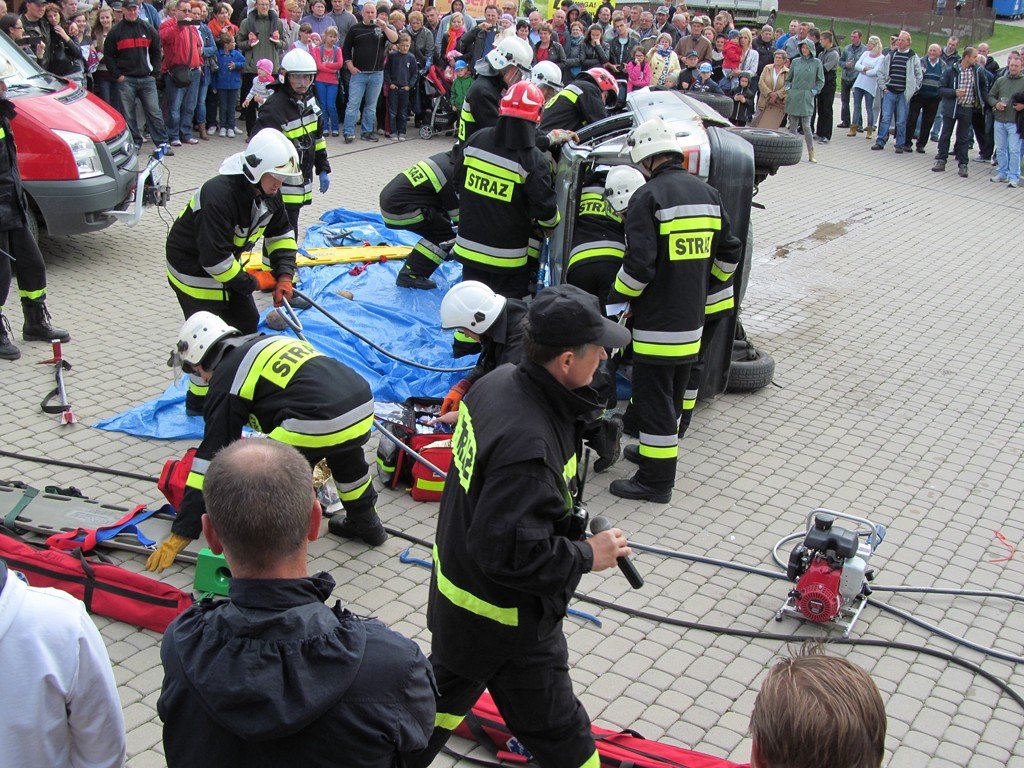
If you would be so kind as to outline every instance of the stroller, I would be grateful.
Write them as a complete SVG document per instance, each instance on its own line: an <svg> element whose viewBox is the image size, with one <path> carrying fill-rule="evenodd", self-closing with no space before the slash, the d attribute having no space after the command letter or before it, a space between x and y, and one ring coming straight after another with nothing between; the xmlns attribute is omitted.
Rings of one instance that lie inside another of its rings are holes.
<svg viewBox="0 0 1024 768"><path fill-rule="evenodd" d="M456 115L450 99L450 85L446 80L443 69L432 64L427 70L423 77L424 92L429 102L429 118L425 117L420 129L420 138L429 139L436 133L443 132L449 135L453 132Z"/></svg>

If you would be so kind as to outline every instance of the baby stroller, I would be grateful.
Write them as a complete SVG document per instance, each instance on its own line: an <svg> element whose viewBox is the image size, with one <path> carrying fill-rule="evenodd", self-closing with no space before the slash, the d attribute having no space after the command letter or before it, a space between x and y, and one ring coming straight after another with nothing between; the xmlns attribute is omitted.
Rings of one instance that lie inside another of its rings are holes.
<svg viewBox="0 0 1024 768"><path fill-rule="evenodd" d="M424 121L420 128L420 138L429 140L435 133L444 132L449 135L453 132L456 115L450 99L450 85L446 80L442 69L436 65L431 65L423 77L424 94L429 101L429 117L425 117Z"/></svg>

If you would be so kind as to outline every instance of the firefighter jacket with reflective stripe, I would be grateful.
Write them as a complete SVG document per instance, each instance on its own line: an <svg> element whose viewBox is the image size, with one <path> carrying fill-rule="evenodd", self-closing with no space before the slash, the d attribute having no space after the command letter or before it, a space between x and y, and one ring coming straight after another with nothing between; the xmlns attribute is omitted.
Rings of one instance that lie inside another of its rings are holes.
<svg viewBox="0 0 1024 768"><path fill-rule="evenodd" d="M23 190L17 159L17 149L10 121L16 115L13 103L6 99L0 99L0 231L6 231L27 226L28 203ZM0 255L5 261L8 256Z"/></svg>
<svg viewBox="0 0 1024 768"><path fill-rule="evenodd" d="M332 358L321 354L307 342L283 336L254 335L226 354L214 370L204 408L205 432L187 479L184 500L172 526L173 532L193 539L198 537L205 508L202 491L206 470L217 451L240 438L243 427L247 425L275 440L294 446L310 458L321 458L337 448L360 446L368 440L373 418L373 396L367 382L350 368Z"/></svg>
<svg viewBox="0 0 1024 768"><path fill-rule="evenodd" d="M487 128L476 132L466 144L461 158L455 157L455 175L460 201L460 226L453 251L458 261L485 271L498 272L526 267L533 222L544 228L553 228L560 219L552 184L549 164L543 153L535 147L516 150L500 146L496 140L494 128Z"/></svg>
<svg viewBox="0 0 1024 768"><path fill-rule="evenodd" d="M602 119L606 116L605 106L600 89L589 75L581 75L575 81L559 91L545 106L538 131L544 134L556 129L576 131L589 124Z"/></svg>
<svg viewBox="0 0 1024 768"><path fill-rule="evenodd" d="M576 477L581 417L597 408L597 398L591 389L568 391L541 366L526 362L501 366L476 383L463 400L452 441L453 459L440 504L428 613L434 658L459 675L481 680L505 659L526 652L560 628L570 596L593 562L590 545L567 538L573 501L571 494Z"/></svg>
<svg viewBox="0 0 1024 768"><path fill-rule="evenodd" d="M630 302L633 314L633 348L636 359L651 363L679 364L695 360L700 348L709 280L713 269L724 276L734 274L740 257L740 243L731 233L727 215L716 190L685 171L678 162L661 164L653 173L648 183L639 188L630 201L625 226L627 249L607 303Z"/></svg>
<svg viewBox="0 0 1024 768"><path fill-rule="evenodd" d="M579 214L574 225L572 243L567 268L567 275L583 263L608 262L621 262L625 251L624 225L621 217L610 208L603 193L603 187L583 187L580 200Z"/></svg>
<svg viewBox="0 0 1024 768"><path fill-rule="evenodd" d="M193 195L172 226L166 244L167 268L170 282L183 293L200 300L227 301L232 280L243 270L238 257L263 238L263 266L277 276L294 274L296 270L296 239L280 196L267 198L257 194L259 190L242 175L219 175L207 181Z"/></svg>
<svg viewBox="0 0 1024 768"><path fill-rule="evenodd" d="M421 222L427 217L423 209L433 209L457 224L459 217L459 202L456 194L453 176L454 168L450 152L437 154L419 162L400 173L389 182L380 193L379 202L382 219L390 226L409 227Z"/></svg>
<svg viewBox="0 0 1024 768"><path fill-rule="evenodd" d="M481 334L480 342L482 349L475 367L464 377L471 385L485 375L499 366L508 363L518 364L521 358L524 329L523 322L528 309L526 303L518 299L508 298L504 308L486 333Z"/></svg>
<svg viewBox="0 0 1024 768"><path fill-rule="evenodd" d="M505 87L501 74L493 76L478 76L468 91L461 109L457 136L460 149L475 132L484 128L493 127L497 122L499 114L499 106Z"/></svg>
<svg viewBox="0 0 1024 768"><path fill-rule="evenodd" d="M284 184L281 189L281 197L286 205L307 205L311 203L313 186L312 182L314 169L317 175L331 172L325 140L323 136L322 113L312 89L301 97L296 97L288 86L279 86L259 109L254 131L264 128L273 128L281 131L296 147L302 172L302 184Z"/></svg>

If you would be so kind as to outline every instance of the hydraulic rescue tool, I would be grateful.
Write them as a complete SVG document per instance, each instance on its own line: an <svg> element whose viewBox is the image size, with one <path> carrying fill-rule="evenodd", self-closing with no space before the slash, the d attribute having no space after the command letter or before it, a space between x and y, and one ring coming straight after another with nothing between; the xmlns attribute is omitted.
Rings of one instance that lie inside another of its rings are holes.
<svg viewBox="0 0 1024 768"><path fill-rule="evenodd" d="M803 541L792 550L787 567L787 578L797 583L776 615L776 621L789 616L841 629L844 637L848 637L865 606L871 591L868 583L874 579L874 571L868 568L868 562L885 536L885 528L864 518L825 509L816 509L808 514L806 534ZM847 520L865 528L865 530L848 530L835 525L837 519Z"/></svg>

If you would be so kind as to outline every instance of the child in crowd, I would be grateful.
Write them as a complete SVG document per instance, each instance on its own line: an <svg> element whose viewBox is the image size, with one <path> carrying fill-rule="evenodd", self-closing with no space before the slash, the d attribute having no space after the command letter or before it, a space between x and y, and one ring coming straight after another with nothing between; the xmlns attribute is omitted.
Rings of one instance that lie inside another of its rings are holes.
<svg viewBox="0 0 1024 768"><path fill-rule="evenodd" d="M311 40L313 32L312 24L308 23L301 23L298 29L298 36L294 44L294 48L303 51L309 52L314 45Z"/></svg>
<svg viewBox="0 0 1024 768"><path fill-rule="evenodd" d="M414 55L410 53L411 37L407 32L401 32L395 50L388 54L384 72L384 79L388 103L390 128L391 132L386 135L393 140L404 141L406 137L406 124L409 108L410 94L416 83L418 71L418 65Z"/></svg>
<svg viewBox="0 0 1024 768"><path fill-rule="evenodd" d="M232 138L236 137L236 108L238 104L241 85L241 77L245 64L245 56L236 49L235 36L228 31L224 31L219 36L218 66L214 83L218 98L220 130L219 136Z"/></svg>
<svg viewBox="0 0 1024 768"><path fill-rule="evenodd" d="M628 63L626 68L628 73L627 86L627 92L631 92L635 89L646 87L651 84L651 65L647 60L645 52L641 45L636 45L632 52L632 60Z"/></svg>
<svg viewBox="0 0 1024 768"><path fill-rule="evenodd" d="M731 32L722 40L722 70L723 78L728 78L732 77L734 71L738 69L742 61L743 51L738 39L738 31L735 35Z"/></svg>
<svg viewBox="0 0 1024 768"><path fill-rule="evenodd" d="M711 64L707 62L702 62L699 68L699 79L692 82L688 91L695 93L712 93L722 95L722 88L712 79L713 69Z"/></svg>
<svg viewBox="0 0 1024 768"><path fill-rule="evenodd" d="M253 102L258 106L262 105L271 94L270 85L274 82L273 63L268 59L260 59L257 63L257 75L248 94L242 104L243 109L247 107Z"/></svg>
<svg viewBox="0 0 1024 768"><path fill-rule="evenodd" d="M743 126L748 125L753 116L754 106L756 95L752 82L751 74L747 72L738 72L733 79L734 84L729 93L734 102L732 115L730 119L734 126Z"/></svg>
<svg viewBox="0 0 1024 768"><path fill-rule="evenodd" d="M455 62L454 67L455 77L451 85L451 104L456 115L460 114L463 102L473 81L469 67L466 61L460 59Z"/></svg>
<svg viewBox="0 0 1024 768"><path fill-rule="evenodd" d="M324 125L324 135L339 136L340 127L337 100L340 72L343 65L342 49L338 45L338 28L332 25L325 29L322 44L313 48L310 52L317 64L317 73L315 84L318 101L325 114Z"/></svg>

